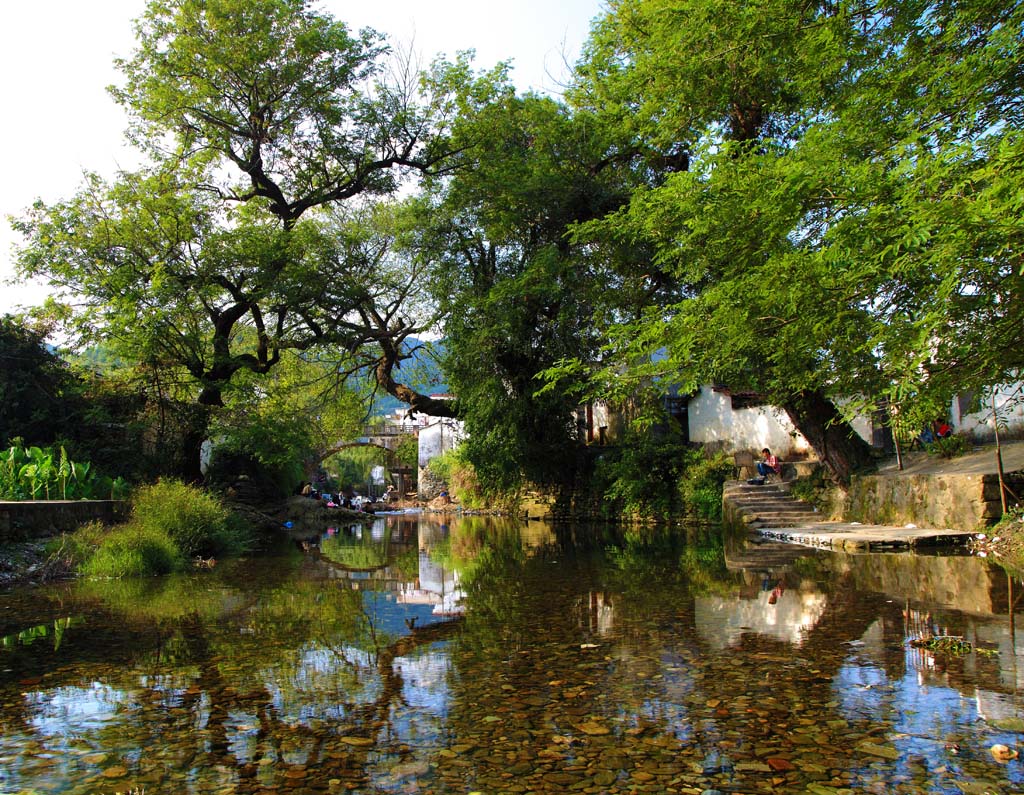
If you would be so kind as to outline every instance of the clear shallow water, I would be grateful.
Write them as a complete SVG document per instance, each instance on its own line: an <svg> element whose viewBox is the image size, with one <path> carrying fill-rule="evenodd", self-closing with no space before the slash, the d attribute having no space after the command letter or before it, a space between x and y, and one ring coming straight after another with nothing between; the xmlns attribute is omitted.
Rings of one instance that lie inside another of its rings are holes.
<svg viewBox="0 0 1024 795"><path fill-rule="evenodd" d="M82 582L0 595L0 793L257 793L526 793L530 792L773 793L995 793L1024 791L1022 761L999 762L989 750L998 743L1014 748L1024 737L1024 647L1011 614L1024 587L979 558L822 554L806 548L727 541L708 529L625 537L466 518L446 526L429 517L391 516L366 529L340 528L322 538L297 542L277 556L232 563L189 577L129 582ZM948 657L913 648L908 641L927 632L962 636L984 652Z"/></svg>

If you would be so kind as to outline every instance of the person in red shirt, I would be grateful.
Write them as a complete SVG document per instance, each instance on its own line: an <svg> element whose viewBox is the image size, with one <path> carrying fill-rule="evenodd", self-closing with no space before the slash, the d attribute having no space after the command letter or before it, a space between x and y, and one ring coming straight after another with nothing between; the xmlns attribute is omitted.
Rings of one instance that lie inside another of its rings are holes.
<svg viewBox="0 0 1024 795"><path fill-rule="evenodd" d="M757 463L758 472L761 477L765 477L771 474L779 475L781 468L777 456L771 453L770 449L766 447L762 449L763 461Z"/></svg>

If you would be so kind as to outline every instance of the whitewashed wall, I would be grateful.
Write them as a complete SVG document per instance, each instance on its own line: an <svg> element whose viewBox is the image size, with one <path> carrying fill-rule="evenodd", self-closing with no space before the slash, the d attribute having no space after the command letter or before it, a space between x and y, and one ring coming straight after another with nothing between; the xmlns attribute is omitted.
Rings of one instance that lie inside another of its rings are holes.
<svg viewBox="0 0 1024 795"><path fill-rule="evenodd" d="M1019 383L995 387L995 407L999 422L1000 433L1016 436L1024 434L1024 383ZM957 399L952 400L950 415L953 427L956 432L969 434L980 440L988 440L994 436L994 422L991 401L987 396L984 401L984 407L978 412L968 413L961 400Z"/></svg>
<svg viewBox="0 0 1024 795"><path fill-rule="evenodd" d="M730 395L726 392L717 392L710 386L704 385L688 405L688 423L691 442L715 445L727 451L749 450L759 451L766 446L781 458L809 453L812 449L806 439L800 434L782 409L772 406L733 409ZM855 416L849 424L868 444L872 442L873 424L867 416Z"/></svg>
<svg viewBox="0 0 1024 795"><path fill-rule="evenodd" d="M796 430L784 412L776 407L766 406L751 408L733 409L730 394L723 392L716 392L709 385L701 386L700 393L689 401L688 408L689 433L691 442L716 445L728 451L745 450L760 450L766 446L780 457L806 453L809 449L808 442Z"/></svg>
<svg viewBox="0 0 1024 795"><path fill-rule="evenodd" d="M464 435L463 423L457 420L449 419L432 419L418 433L418 465L421 469L427 466L432 459L457 447Z"/></svg>

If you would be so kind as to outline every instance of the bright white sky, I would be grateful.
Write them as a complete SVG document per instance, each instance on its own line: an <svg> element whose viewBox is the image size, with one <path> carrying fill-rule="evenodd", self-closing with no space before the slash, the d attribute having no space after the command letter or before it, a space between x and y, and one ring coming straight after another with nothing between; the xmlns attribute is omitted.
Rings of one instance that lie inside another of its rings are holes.
<svg viewBox="0 0 1024 795"><path fill-rule="evenodd" d="M5 219L19 214L38 197L49 203L72 195L86 170L111 177L118 167L132 167L135 155L122 144L126 118L104 90L120 78L112 63L114 56L130 56L134 43L131 21L142 13L146 0L50 0L46 2L0 0L0 72L3 76L4 123L0 125L0 313L42 301L47 292L40 286L2 284L14 278L11 249L19 239ZM591 20L604 10L604 0L517 0L501 3L484 0L383 0L357 3L346 0L324 0L318 6L354 28L371 27L387 35L395 46L411 42L425 64L438 54L474 48L478 68L489 68L502 59L513 61L513 77L519 89L558 93L558 84L588 35Z"/></svg>

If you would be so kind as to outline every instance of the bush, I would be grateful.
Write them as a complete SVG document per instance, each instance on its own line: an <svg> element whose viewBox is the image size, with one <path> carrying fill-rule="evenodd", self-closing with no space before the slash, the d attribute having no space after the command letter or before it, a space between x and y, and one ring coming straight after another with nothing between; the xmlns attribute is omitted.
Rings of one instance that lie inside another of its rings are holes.
<svg viewBox="0 0 1024 795"><path fill-rule="evenodd" d="M955 458L970 452L973 448L971 441L964 434L954 434L947 437L936 439L927 445L927 451L932 455L942 458Z"/></svg>
<svg viewBox="0 0 1024 795"><path fill-rule="evenodd" d="M184 557L222 557L242 553L252 544L246 524L232 517L229 510L215 497L195 487L177 481L167 480L138 489L133 498L132 524L144 532L150 532L166 536L174 542Z"/></svg>
<svg viewBox="0 0 1024 795"><path fill-rule="evenodd" d="M155 530L141 528L131 523L111 530L103 539L98 549L80 568L81 573L90 577L108 577L143 576L169 573L182 567L182 556L175 544L167 535Z"/></svg>
<svg viewBox="0 0 1024 795"><path fill-rule="evenodd" d="M723 483L734 475L734 464L732 458L724 453L709 456L700 450L690 450L685 458L686 467L681 478L679 488L680 496L688 514L707 521L716 521L721 520Z"/></svg>
<svg viewBox="0 0 1024 795"><path fill-rule="evenodd" d="M428 470L435 478L446 483L450 482L452 475L452 470L458 463L458 451L451 450L431 459L428 464Z"/></svg>

